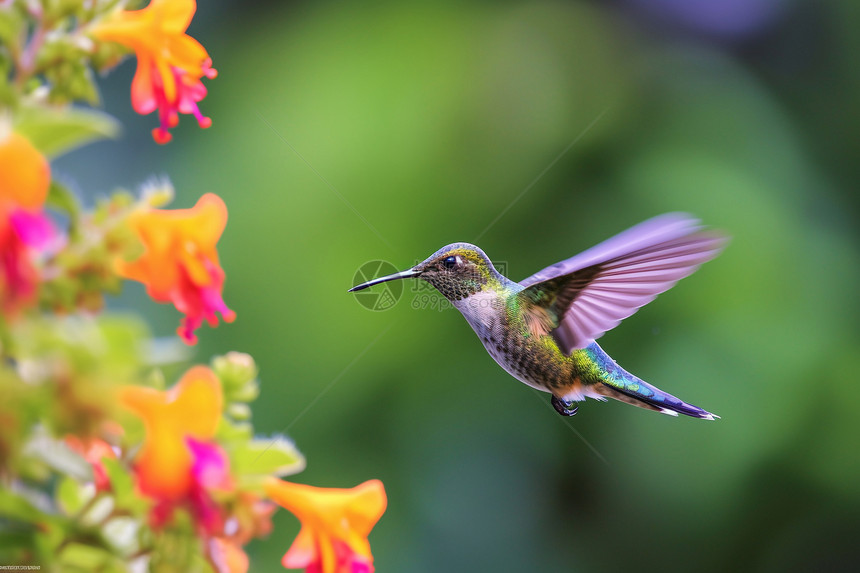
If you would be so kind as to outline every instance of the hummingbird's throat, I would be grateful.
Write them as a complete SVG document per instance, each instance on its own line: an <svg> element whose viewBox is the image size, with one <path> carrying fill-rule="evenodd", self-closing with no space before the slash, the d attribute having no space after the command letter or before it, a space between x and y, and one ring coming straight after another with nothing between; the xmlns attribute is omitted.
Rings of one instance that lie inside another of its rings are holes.
<svg viewBox="0 0 860 573"><path fill-rule="evenodd" d="M421 278L425 280L435 288L447 299L451 301L456 301L464 299L474 294L483 290L488 281L482 277L478 276L452 276L446 273L421 275Z"/></svg>

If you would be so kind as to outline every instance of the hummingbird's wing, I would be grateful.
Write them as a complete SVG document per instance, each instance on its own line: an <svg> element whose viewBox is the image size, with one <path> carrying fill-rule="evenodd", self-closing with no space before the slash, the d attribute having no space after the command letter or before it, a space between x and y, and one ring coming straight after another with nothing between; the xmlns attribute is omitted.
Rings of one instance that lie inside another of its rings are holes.
<svg viewBox="0 0 860 573"><path fill-rule="evenodd" d="M534 334L551 332L565 354L585 347L683 278L691 274L703 263L713 258L720 252L726 241L724 236L714 232L702 231L699 221L686 214L670 213L653 218L631 228L571 258L546 268L521 282L526 288L519 293L527 323Z"/></svg>

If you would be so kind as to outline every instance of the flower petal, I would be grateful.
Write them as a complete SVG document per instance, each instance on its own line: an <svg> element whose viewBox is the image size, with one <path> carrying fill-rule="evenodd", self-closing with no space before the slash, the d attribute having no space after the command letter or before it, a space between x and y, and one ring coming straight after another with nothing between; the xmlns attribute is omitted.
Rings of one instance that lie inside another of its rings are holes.
<svg viewBox="0 0 860 573"><path fill-rule="evenodd" d="M292 569L297 569L309 567L311 563L317 559L317 546L315 533L308 526L302 526L298 535L282 559L282 564L285 568Z"/></svg>
<svg viewBox="0 0 860 573"><path fill-rule="evenodd" d="M51 178L49 165L47 161L25 137L13 132L4 137L0 137L0 202L8 202L15 206L32 210L41 208L47 196Z"/></svg>
<svg viewBox="0 0 860 573"><path fill-rule="evenodd" d="M63 242L63 236L57 231L49 218L41 213L35 213L22 209L14 209L10 215L10 223L13 229L24 244L37 250L43 251L55 248Z"/></svg>
<svg viewBox="0 0 860 573"><path fill-rule="evenodd" d="M193 460L191 471L194 481L206 489L213 489L230 490L233 486L230 474L228 456L218 444L187 437L186 444L190 449Z"/></svg>
<svg viewBox="0 0 860 573"><path fill-rule="evenodd" d="M209 554L216 573L246 573L249 569L249 560L247 555L239 545L230 540L217 537L209 538Z"/></svg>

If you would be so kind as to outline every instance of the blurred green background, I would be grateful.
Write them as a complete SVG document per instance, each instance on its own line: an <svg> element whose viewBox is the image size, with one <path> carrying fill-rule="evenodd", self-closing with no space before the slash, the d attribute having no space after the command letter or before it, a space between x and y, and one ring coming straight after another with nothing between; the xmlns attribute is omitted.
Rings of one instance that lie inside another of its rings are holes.
<svg viewBox="0 0 860 573"><path fill-rule="evenodd" d="M849 0L815 2L768 0L630 0L609 2L201 2L191 32L207 47L220 74L201 107L215 122L206 132L185 117L170 146L156 147L149 137L155 118L134 116L128 102L131 62L104 79L106 106L127 125L121 144L101 143L59 160L54 170L88 189L136 186L153 173L167 173L179 191L176 206L191 206L203 192L216 192L226 200L231 218L219 249L228 278L224 300L239 314L236 323L202 331L196 361L230 350L250 352L261 367L262 395L254 410L258 432L288 434L309 459L297 481L344 488L374 477L385 481L390 507L370 537L379 572L698 570L831 570L857 567L860 523L858 264L860 45L860 5ZM379 258L404 269L453 240L476 242L517 281L651 216L685 210L734 237L725 253L603 337L599 342L624 367L666 390L722 416L716 423L670 418L620 404L587 402L576 417L565 421L548 407L548 398L513 380L491 360L459 313L423 304L409 284L393 309L372 313L346 293L358 266ZM291 515L279 511L271 538L251 546L254 572L280 571L279 560L300 527ZM173 309L148 301L131 285L115 306L144 309L158 334L170 335L180 319Z"/></svg>

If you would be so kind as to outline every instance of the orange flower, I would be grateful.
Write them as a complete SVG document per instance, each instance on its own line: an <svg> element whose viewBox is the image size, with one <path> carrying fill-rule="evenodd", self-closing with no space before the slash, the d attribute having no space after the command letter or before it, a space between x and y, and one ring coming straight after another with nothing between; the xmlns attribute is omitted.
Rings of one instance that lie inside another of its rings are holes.
<svg viewBox="0 0 860 573"><path fill-rule="evenodd" d="M211 564L217 573L246 573L249 569L249 558L240 545L230 540L218 537L209 538L207 549Z"/></svg>
<svg viewBox="0 0 860 573"><path fill-rule="evenodd" d="M32 249L45 248L55 235L49 220L40 212L47 195L51 177L49 164L27 139L17 133L0 133L0 306L5 314L13 315L34 300L39 277L30 257Z"/></svg>
<svg viewBox="0 0 860 573"><path fill-rule="evenodd" d="M139 113L146 115L158 109L160 126L152 131L156 143L167 143L171 138L168 128L178 125L178 113L193 114L202 128L211 126L211 119L202 115L197 105L206 95L207 91L201 81L202 77L215 78L217 73L211 66L211 59L203 46L185 33L196 10L196 0L152 0L145 9L119 12L96 24L91 33L99 40L119 43L135 51L138 63L131 90L132 107Z"/></svg>
<svg viewBox="0 0 860 573"><path fill-rule="evenodd" d="M274 501L297 516L303 525L298 536L283 558L282 563L286 568L306 568L306 573L373 573L373 560L367 536L385 511L387 502L383 484L378 480L370 480L351 489L338 489L320 488L268 478L264 486L266 494Z"/></svg>
<svg viewBox="0 0 860 573"><path fill-rule="evenodd" d="M221 295L225 276L219 264L216 245L226 225L228 211L222 200L215 194L205 194L192 209L168 211L150 209L130 216L129 224L140 238L145 248L144 255L130 263L119 261L118 271L121 276L144 283L150 296L158 302L172 302L185 316L177 333L191 345L197 341L194 331L206 320L213 328L218 322L216 312L220 313L226 322L233 322L236 314L226 306Z"/></svg>
<svg viewBox="0 0 860 573"><path fill-rule="evenodd" d="M11 205L30 210L37 210L41 208L46 198L51 178L49 165L47 161L28 140L16 133L8 133L0 136L0 202L7 205Z"/></svg>
<svg viewBox="0 0 860 573"><path fill-rule="evenodd" d="M219 423L223 405L223 397L221 385L215 374L208 367L196 366L187 371L175 386L166 391L159 391L152 388L133 386L124 387L120 393L120 402L143 420L146 436L134 466L141 491L159 500L170 502L178 502L188 498L194 490L196 476L192 470L198 462L188 439L204 442L212 439Z"/></svg>

